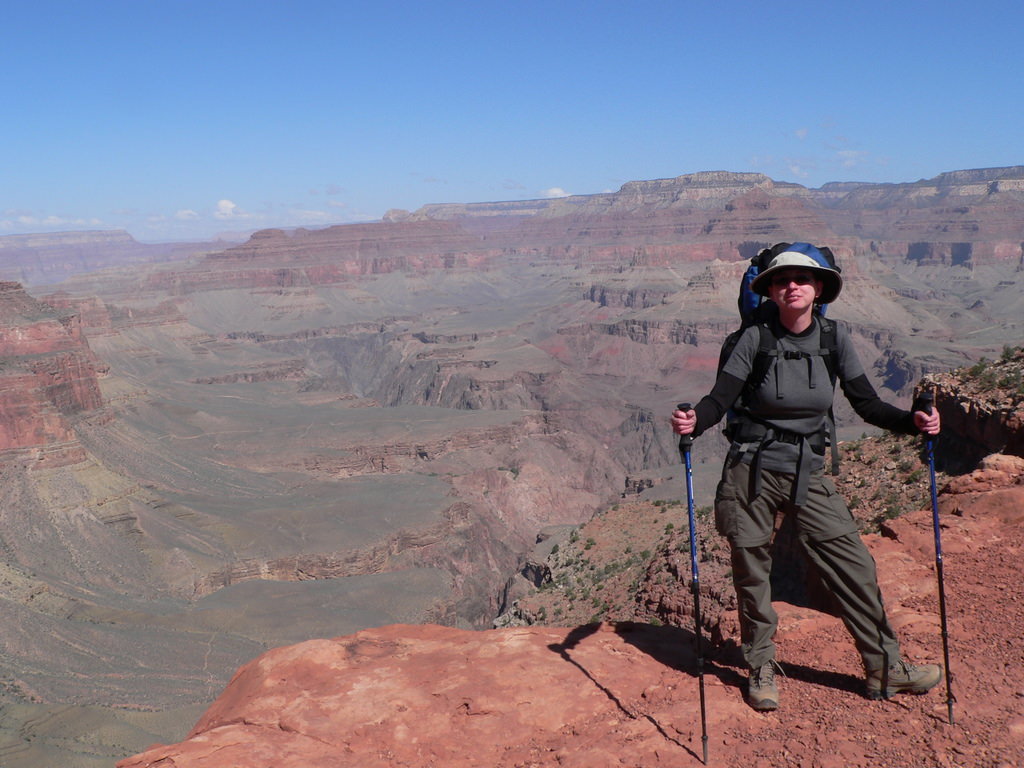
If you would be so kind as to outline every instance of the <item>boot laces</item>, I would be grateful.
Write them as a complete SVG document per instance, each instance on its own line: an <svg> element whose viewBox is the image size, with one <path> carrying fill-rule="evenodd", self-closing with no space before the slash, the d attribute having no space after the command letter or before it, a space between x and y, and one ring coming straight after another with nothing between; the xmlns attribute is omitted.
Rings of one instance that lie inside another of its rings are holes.
<svg viewBox="0 0 1024 768"><path fill-rule="evenodd" d="M767 686L773 684L776 671L785 676L783 669L773 658L772 660L751 671L750 677L752 685L756 688Z"/></svg>
<svg viewBox="0 0 1024 768"><path fill-rule="evenodd" d="M890 676L900 676L910 678L919 671L917 666L901 658L890 667Z"/></svg>

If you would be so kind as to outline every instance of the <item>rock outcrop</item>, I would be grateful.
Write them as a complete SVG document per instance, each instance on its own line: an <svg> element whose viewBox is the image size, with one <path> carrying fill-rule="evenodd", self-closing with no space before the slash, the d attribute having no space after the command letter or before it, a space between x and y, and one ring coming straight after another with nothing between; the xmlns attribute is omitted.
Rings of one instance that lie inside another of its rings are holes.
<svg viewBox="0 0 1024 768"><path fill-rule="evenodd" d="M936 402L944 421L944 433L955 435L955 443L946 443L959 458L958 465L969 466L985 456L995 452L1024 457L1024 348L1006 348L998 359L984 360L949 373L933 374L926 378L925 386L934 392Z"/></svg>
<svg viewBox="0 0 1024 768"><path fill-rule="evenodd" d="M0 460L14 452L22 457L29 455L51 467L81 460L83 453L72 427L75 417L102 407L97 370L102 368L83 337L78 316L62 313L29 297L19 283L0 283L0 439Z"/></svg>

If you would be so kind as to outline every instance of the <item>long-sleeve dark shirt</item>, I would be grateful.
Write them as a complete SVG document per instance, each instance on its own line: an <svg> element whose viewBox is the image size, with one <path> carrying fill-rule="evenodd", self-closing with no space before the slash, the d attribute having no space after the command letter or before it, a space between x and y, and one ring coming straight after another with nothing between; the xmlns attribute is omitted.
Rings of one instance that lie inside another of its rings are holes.
<svg viewBox="0 0 1024 768"><path fill-rule="evenodd" d="M818 352L821 348L819 323L817 319L807 330L799 334L788 333L780 325L775 328L781 350L809 353L806 357L774 358L764 380L750 391L743 406L761 422L783 431L804 435L815 434L824 428L834 396L833 388L825 360ZM837 377L844 394L860 417L869 424L900 433L913 434L917 432L910 412L882 401L867 377L845 326L837 322ZM737 401L751 372L760 341L760 331L755 325L745 330L719 374L713 389L695 405L697 420L694 436L699 435L720 421ZM762 451L761 467L776 471L793 472L799 456L798 447L782 442L773 442ZM823 467L824 457L814 456L812 468Z"/></svg>

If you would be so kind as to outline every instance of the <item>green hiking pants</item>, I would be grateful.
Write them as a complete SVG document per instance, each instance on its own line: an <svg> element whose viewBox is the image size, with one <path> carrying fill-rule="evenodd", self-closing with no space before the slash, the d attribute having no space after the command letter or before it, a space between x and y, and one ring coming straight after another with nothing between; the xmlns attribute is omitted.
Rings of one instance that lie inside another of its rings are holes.
<svg viewBox="0 0 1024 768"><path fill-rule="evenodd" d="M875 562L859 536L855 521L831 481L820 472L811 474L807 503L798 507L790 501L795 475L762 470L760 493L752 499L749 463L728 463L716 494L715 511L717 528L730 542L734 586L737 594L743 656L749 667L755 669L775 658L776 647L774 641L778 618L771 601L770 573L771 569L770 541L777 512L794 516L800 542L825 585L836 600L840 615L853 640L867 670L884 669L900 658L898 641L888 621L878 585Z"/></svg>

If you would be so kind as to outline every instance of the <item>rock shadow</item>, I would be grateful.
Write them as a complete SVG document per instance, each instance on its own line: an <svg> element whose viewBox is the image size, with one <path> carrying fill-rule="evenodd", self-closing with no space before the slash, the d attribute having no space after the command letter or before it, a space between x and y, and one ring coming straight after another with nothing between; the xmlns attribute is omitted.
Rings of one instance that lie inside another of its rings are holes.
<svg viewBox="0 0 1024 768"><path fill-rule="evenodd" d="M694 632L680 627L658 626L632 622L609 624L623 640L665 666L696 677L700 672ZM706 638L702 638L704 658L703 672L718 679L723 685L745 691L747 672L740 648L731 640L717 646L712 645ZM809 684L864 695L864 680L854 675L783 661L781 665L784 677ZM578 668L607 694L624 712L628 712L610 691L606 690L579 662L570 655L570 651L585 639L599 631L603 624L596 623L573 628L562 643L547 646Z"/></svg>
<svg viewBox="0 0 1024 768"><path fill-rule="evenodd" d="M603 625L598 622L573 628L562 643L551 643L548 648L557 653L566 661L579 669L623 714L631 719L646 719L664 739L684 750L700 761L700 756L687 745L666 731L659 721L650 714L631 711L613 691L594 676L587 668L571 655L571 651L585 639L597 632ZM657 643L653 644L643 641L636 643L628 635L634 634L647 635L645 630L666 629L672 632L685 632L671 628L655 628L640 624L616 624L611 625L619 635L654 658L659 658L653 651L657 647ZM685 659L679 658L678 662L685 663ZM691 661L695 664L696 656Z"/></svg>
<svg viewBox="0 0 1024 768"><path fill-rule="evenodd" d="M782 669L782 680L793 679L809 684L853 693L861 696L865 695L865 686L863 678L844 673L810 667L802 664L787 663L783 661L780 665Z"/></svg>

